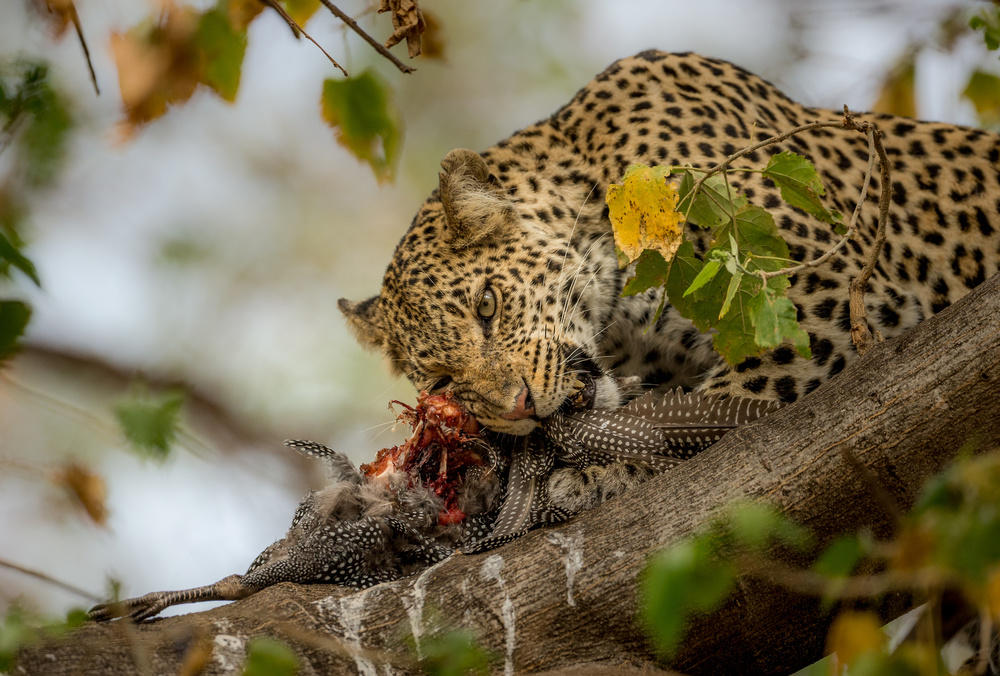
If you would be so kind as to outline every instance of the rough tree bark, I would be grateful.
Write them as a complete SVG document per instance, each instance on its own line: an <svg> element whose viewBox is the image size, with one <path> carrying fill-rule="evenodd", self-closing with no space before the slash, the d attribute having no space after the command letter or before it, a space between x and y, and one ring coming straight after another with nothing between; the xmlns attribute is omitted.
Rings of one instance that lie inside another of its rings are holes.
<svg viewBox="0 0 1000 676"><path fill-rule="evenodd" d="M651 673L657 656L636 625L637 579L650 553L695 531L722 505L738 498L769 501L828 541L837 534L867 526L877 534L888 534L892 520L844 453L855 456L904 509L910 505L925 480L943 468L967 439L976 439L981 449L1000 448L1000 278L998 274L958 303L901 337L879 345L852 367L801 401L734 433L693 460L658 477L633 492L559 526L537 531L495 551L473 556L456 555L414 577L356 592L331 586L279 585L225 607L136 626L122 622L86 626L66 639L37 645L22 653L15 673L49 674L177 673L184 661L200 655L207 659L205 674L239 673L249 638L260 635L276 636L290 643L302 657L302 674L324 673L401 674L417 669L401 638L426 636L432 615L453 626L471 627L483 645L498 654L497 672ZM736 597L717 613L694 624L671 668L690 673L787 673L821 657L828 618L815 601L748 576L741 580Z"/></svg>

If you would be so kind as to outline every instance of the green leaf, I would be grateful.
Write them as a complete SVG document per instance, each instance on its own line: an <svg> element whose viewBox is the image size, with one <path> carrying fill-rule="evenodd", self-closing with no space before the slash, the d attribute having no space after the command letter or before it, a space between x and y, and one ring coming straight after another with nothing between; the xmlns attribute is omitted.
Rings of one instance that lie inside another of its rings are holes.
<svg viewBox="0 0 1000 676"><path fill-rule="evenodd" d="M850 576L866 552L859 538L855 534L841 536L828 546L824 550L812 567L813 571L821 575L834 578L840 578Z"/></svg>
<svg viewBox="0 0 1000 676"><path fill-rule="evenodd" d="M31 307L24 303L19 301L0 301L0 364L16 352L18 338L22 336L31 316Z"/></svg>
<svg viewBox="0 0 1000 676"><path fill-rule="evenodd" d="M685 214L685 220L689 223L703 228L714 229L728 222L732 214L737 212L748 203L745 197L735 192L720 175L714 175L706 179L692 203L691 194L695 181L692 171L686 171L683 176L678 191L680 197L677 208L680 212Z"/></svg>
<svg viewBox="0 0 1000 676"><path fill-rule="evenodd" d="M422 657L420 664L425 673L431 676L464 676L469 673L488 675L493 656L477 644L472 633L466 630L450 630L425 636L420 643Z"/></svg>
<svg viewBox="0 0 1000 676"><path fill-rule="evenodd" d="M247 659L244 667L243 676L295 676L299 670L299 660L294 651L281 641L267 637L258 637L251 640L248 647Z"/></svg>
<svg viewBox="0 0 1000 676"><path fill-rule="evenodd" d="M158 398L154 398L140 391L130 399L119 403L114 408L115 414L126 437L136 451L145 456L158 460L165 459L175 438L179 414L184 402L184 394L179 391L168 392Z"/></svg>
<svg viewBox="0 0 1000 676"><path fill-rule="evenodd" d="M693 614L711 611L727 598L735 583L735 569L730 563L717 560L712 554L712 548L707 538L699 537L676 545L654 556L642 576L642 601L640 611L644 626L658 648L668 658L673 654L682 637L688 618Z"/></svg>
<svg viewBox="0 0 1000 676"><path fill-rule="evenodd" d="M771 157L769 163L762 173L766 178L770 178L780 189L781 196L787 203L804 211L828 223L835 223L839 220L835 214L826 209L820 200L820 196L826 193L820 177L814 166L805 158L789 151L785 151Z"/></svg>
<svg viewBox="0 0 1000 676"><path fill-rule="evenodd" d="M777 270L789 264L789 249L770 213L761 207L753 205L746 205L736 212L734 220L723 225L716 234L714 244L720 247L734 236L741 255L750 256L753 264L750 269L759 269L769 271ZM759 259L762 256L770 258Z"/></svg>
<svg viewBox="0 0 1000 676"><path fill-rule="evenodd" d="M0 110L0 128L7 130L18 130L16 140L18 153L23 163L21 171L30 185L44 185L50 183L57 171L65 154L66 138L72 122L66 102L50 84L48 66L42 63L28 62L21 65L7 83L0 80L4 94Z"/></svg>
<svg viewBox="0 0 1000 676"><path fill-rule="evenodd" d="M0 230L0 260L4 261L5 265L0 266L0 274L8 276L9 265L21 270L26 275L38 286L40 286L40 280L37 274L37 270L32 262L19 251L19 243L16 239L13 241L7 237Z"/></svg>
<svg viewBox="0 0 1000 676"><path fill-rule="evenodd" d="M705 263L704 266L692 282L690 286L684 291L683 295L685 298L712 280L721 268L721 262L718 260L712 260Z"/></svg>
<svg viewBox="0 0 1000 676"><path fill-rule="evenodd" d="M202 69L201 80L226 101L234 102L238 91L243 60L247 44L246 31L235 31L224 8L215 8L204 13L200 19L195 40L195 45L202 60Z"/></svg>
<svg viewBox="0 0 1000 676"><path fill-rule="evenodd" d="M808 333L799 326L797 319L797 311L792 301L784 297L779 297L773 288L767 287L751 298L749 305L753 323L755 327L754 340L760 347L768 349L778 346L786 339L790 340L800 355L807 359L811 358L810 339Z"/></svg>
<svg viewBox="0 0 1000 676"><path fill-rule="evenodd" d="M667 280L669 269L669 264L657 250L644 250L637 259L634 276L628 280L622 292L622 296L630 296L642 293L652 288L658 288L663 286Z"/></svg>
<svg viewBox="0 0 1000 676"><path fill-rule="evenodd" d="M724 316L728 313L731 306L732 301L740 287L741 282L743 278L743 273L737 269L736 272L731 274L730 282L727 288L725 299L720 310L719 319L722 320Z"/></svg>
<svg viewBox="0 0 1000 676"><path fill-rule="evenodd" d="M1000 48L1000 11L994 8L992 10L988 9L982 9L979 14L972 17L969 22L970 27L975 30L983 30L983 38L986 45L989 50L994 51Z"/></svg>
<svg viewBox="0 0 1000 676"><path fill-rule="evenodd" d="M737 502L729 507L719 528L726 534L726 540L732 541L755 552L761 552L775 542L800 550L808 546L811 541L810 532L790 519L771 505L751 502Z"/></svg>
<svg viewBox="0 0 1000 676"><path fill-rule="evenodd" d="M379 182L393 179L400 149L401 129L396 112L392 106L387 88L383 81L374 71L367 70L358 76L341 80L327 79L324 83L322 98L323 117L330 126L337 128L337 140L359 159L369 164Z"/></svg>

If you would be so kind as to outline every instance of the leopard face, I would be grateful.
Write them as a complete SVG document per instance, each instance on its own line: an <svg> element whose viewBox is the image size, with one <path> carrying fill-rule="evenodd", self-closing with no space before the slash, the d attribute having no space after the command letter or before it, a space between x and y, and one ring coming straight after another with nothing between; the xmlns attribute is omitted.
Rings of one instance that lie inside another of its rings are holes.
<svg viewBox="0 0 1000 676"><path fill-rule="evenodd" d="M445 157L439 192L422 207L387 270L380 295L361 303L340 302L361 340L384 351L394 372L405 375L420 389L431 391L451 389L482 423L497 431L526 435L539 421L575 400L582 406L614 406L620 400L615 380L593 360L598 351L595 319L607 313L600 300L615 293L599 263L582 255L557 228L529 204L511 200L480 154L460 149ZM590 221L600 219L600 206L587 219L580 233L594 229Z"/></svg>
<svg viewBox="0 0 1000 676"><path fill-rule="evenodd" d="M731 64L693 55L646 52L613 64L550 118L519 132L480 155L468 150L453 151L443 160L439 189L426 201L396 249L378 296L359 302L339 302L360 343L383 351L395 373L406 375L419 390L451 389L484 425L501 432L525 434L558 409L619 404L621 378L632 378L647 386L696 387L713 393L793 402L845 368L857 357L850 336L847 286L867 257L877 222L878 180L862 209L859 235L821 267L792 276L788 293L810 338L812 359L804 359L786 344L731 368L711 350L711 341L668 305L655 324L649 325L662 299L656 291L623 299L620 294L629 271L618 269L604 198L608 184L618 181L630 163L709 167L751 142L814 120L839 118L839 113L802 107L763 80ZM944 308L997 271L1000 257L1000 136L984 131L881 115L862 115L884 131L884 145L893 165L889 236L866 296L870 328L889 338ZM868 157L864 136L847 131L815 130L746 156L744 166L762 166L770 155L787 149L810 158L824 179L827 206L849 214L856 205ZM837 240L830 226L784 204L774 184L750 172L732 181L754 202L770 209L797 262L816 258ZM705 233L690 230L696 250L705 250Z"/></svg>

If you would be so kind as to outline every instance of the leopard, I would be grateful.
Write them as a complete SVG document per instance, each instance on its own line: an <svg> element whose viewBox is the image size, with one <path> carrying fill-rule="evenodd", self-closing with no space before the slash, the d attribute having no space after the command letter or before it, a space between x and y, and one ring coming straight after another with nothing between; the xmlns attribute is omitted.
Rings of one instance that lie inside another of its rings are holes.
<svg viewBox="0 0 1000 676"><path fill-rule="evenodd" d="M838 119L843 113L800 105L763 79L727 61L692 54L646 51L613 63L551 116L514 134L482 152L456 148L442 160L438 187L423 204L394 251L377 295L362 301L339 300L339 307L360 344L384 354L393 373L407 377L420 391L450 390L486 428L505 434L525 436L566 406L612 407L620 404L633 386L692 389L720 397L739 396L792 404L844 370L860 356L852 340L848 287L865 263L875 241L881 191L892 188L886 224L887 236L864 297L870 332L891 339L948 306L998 271L1000 254L1000 135L985 130L876 113L855 115L879 128L891 169L891 186L881 186L877 170L860 210L856 234L823 264L791 275L787 293L808 336L811 356L804 356L787 343L731 366L712 348L712 340L668 304L657 318L661 291L622 296L631 267L619 267L605 195L632 164L709 168L756 141L815 121ZM849 215L856 208L869 161L868 140L854 130L812 129L744 155L733 167L760 167L774 154L789 150L812 161L827 189L823 205ZM732 186L771 212L795 262L814 261L838 241L834 226L784 202L777 185L757 171L731 173ZM686 235L703 255L710 243L709 232L687 223Z"/></svg>

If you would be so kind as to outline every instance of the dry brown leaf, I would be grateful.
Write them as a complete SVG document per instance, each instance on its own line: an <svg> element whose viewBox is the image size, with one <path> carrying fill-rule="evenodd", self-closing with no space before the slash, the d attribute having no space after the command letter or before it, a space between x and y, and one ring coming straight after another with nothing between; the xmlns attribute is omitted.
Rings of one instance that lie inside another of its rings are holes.
<svg viewBox="0 0 1000 676"><path fill-rule="evenodd" d="M107 492L105 483L102 477L84 466L74 462L70 462L55 474L55 483L63 487L85 510L90 518L100 526L106 526L108 511L106 505Z"/></svg>
<svg viewBox="0 0 1000 676"><path fill-rule="evenodd" d="M185 101L191 97L200 79L200 59L194 44L199 14L190 7L178 8L170 3L165 9L159 22L151 28L137 27L125 33L112 33L111 46L118 70L120 90L126 113L126 135L133 133L138 126L162 115L169 104Z"/></svg>
<svg viewBox="0 0 1000 676"><path fill-rule="evenodd" d="M385 47L390 48L406 39L409 57L413 58L421 54L421 35L426 29L426 22L416 0L380 0L379 13L390 12L394 29L393 34L385 41Z"/></svg>
<svg viewBox="0 0 1000 676"><path fill-rule="evenodd" d="M69 25L73 23L73 15L75 11L73 0L33 0L33 4L39 13L45 17L50 28L55 37L61 37L65 32Z"/></svg>
<svg viewBox="0 0 1000 676"><path fill-rule="evenodd" d="M426 58L443 60L445 58L444 53L444 41L442 37L441 26L435 15L426 10L421 10L423 15L425 25L425 29L421 37L421 55Z"/></svg>

